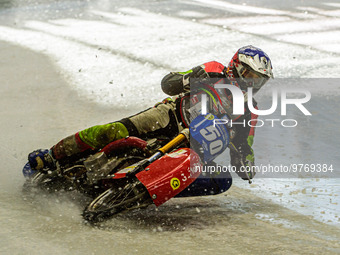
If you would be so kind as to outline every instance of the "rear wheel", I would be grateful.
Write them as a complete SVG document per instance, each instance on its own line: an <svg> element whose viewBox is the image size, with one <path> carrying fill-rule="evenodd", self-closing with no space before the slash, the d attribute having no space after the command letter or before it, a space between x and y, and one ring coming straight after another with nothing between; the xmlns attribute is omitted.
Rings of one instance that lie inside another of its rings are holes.
<svg viewBox="0 0 340 255"><path fill-rule="evenodd" d="M107 190L100 195L96 198L84 209L83 214L84 219L89 222L93 223L104 220L113 216L116 214L130 210L147 207L148 205L152 204L152 200L149 194L144 186L137 180L127 184L121 188L111 188Z"/></svg>

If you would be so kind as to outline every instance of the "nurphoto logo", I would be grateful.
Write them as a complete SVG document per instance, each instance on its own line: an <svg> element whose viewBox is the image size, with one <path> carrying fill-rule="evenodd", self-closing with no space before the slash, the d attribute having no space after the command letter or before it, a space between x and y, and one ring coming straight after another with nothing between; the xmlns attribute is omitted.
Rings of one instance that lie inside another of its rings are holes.
<svg viewBox="0 0 340 255"><path fill-rule="evenodd" d="M217 89L228 89L231 93L233 97L233 115L244 115L245 107L244 109L245 99L245 94L247 98L247 104L250 111L252 113L259 116L266 116L272 114L277 110L278 105L278 101L279 94L277 89L272 89L272 104L270 108L265 110L261 110L257 109L253 106L253 88L249 87L246 94L243 93L241 89L235 86L228 84L216 84L215 87ZM294 105L306 116L310 116L312 115L306 108L303 104L307 103L311 98L311 94L309 91L299 88L286 88L280 90L281 108L281 116L287 116L287 105ZM252 119L247 122L244 119L243 122L233 122L232 120L222 119L214 119L214 125L225 124L229 123L231 125L247 125L251 127L262 127L265 122L271 123L272 128L275 122L280 122L282 127L294 127L298 125L297 120L293 119L286 119L282 120L278 119ZM202 93L202 106L201 113L206 116L207 113L207 95ZM286 98L289 93L299 94L303 94L305 96L301 98Z"/></svg>

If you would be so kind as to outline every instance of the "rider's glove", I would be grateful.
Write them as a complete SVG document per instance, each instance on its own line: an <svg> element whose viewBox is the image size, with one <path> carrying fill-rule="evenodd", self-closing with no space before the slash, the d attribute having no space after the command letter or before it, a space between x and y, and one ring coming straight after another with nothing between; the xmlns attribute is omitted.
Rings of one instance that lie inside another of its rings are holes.
<svg viewBox="0 0 340 255"><path fill-rule="evenodd" d="M165 98L162 102L155 103L157 104L154 105L155 109L158 105L162 104L166 104L174 102L174 100L170 97Z"/></svg>
<svg viewBox="0 0 340 255"><path fill-rule="evenodd" d="M28 160L30 165L32 169L40 171L43 170L54 170L56 165L55 162L55 160L52 155L51 151L50 151L46 149L44 150L40 149L32 152L28 155Z"/></svg>
<svg viewBox="0 0 340 255"><path fill-rule="evenodd" d="M165 98L162 102L164 104L171 103L175 101L170 97Z"/></svg>
<svg viewBox="0 0 340 255"><path fill-rule="evenodd" d="M209 78L209 76L207 72L205 71L205 67L204 65L200 65L202 66L198 66L193 68L192 69L191 77L194 78L202 79Z"/></svg>
<svg viewBox="0 0 340 255"><path fill-rule="evenodd" d="M193 68L192 67L192 72L188 73L183 76L183 84L184 86L189 84L190 83L190 79L193 78L197 79L202 80L209 78L209 74L205 71L205 66L203 65L199 66L197 66Z"/></svg>

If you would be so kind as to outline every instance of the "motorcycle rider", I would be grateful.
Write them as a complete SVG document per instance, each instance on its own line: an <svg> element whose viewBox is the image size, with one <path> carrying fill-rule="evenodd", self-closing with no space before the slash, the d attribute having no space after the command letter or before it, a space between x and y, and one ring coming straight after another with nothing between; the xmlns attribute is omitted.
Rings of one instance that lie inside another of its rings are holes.
<svg viewBox="0 0 340 255"><path fill-rule="evenodd" d="M138 136L136 137L166 135L172 137L176 136L180 131L189 126L192 117L189 113L192 96L199 91L208 93L211 97L209 110L216 115L227 114L233 121L252 120L252 126L256 123L256 116L250 112L245 102L245 115L233 116L230 111L232 104L232 95L225 89L214 89L214 84L209 84L209 78L217 78L218 83L237 85L245 94L248 87L252 87L255 93L273 76L271 62L267 54L260 49L250 45L241 48L237 51L227 66L215 61L208 62L185 72L171 72L162 79L161 85L163 92L174 97L168 98L152 107L135 115L111 123L91 127L64 138L49 150L36 150L28 155L29 167L24 170L24 174L28 175L35 171L42 171L46 169L54 170L57 161L62 162L78 156L87 151L101 149L111 142L129 136ZM254 165L254 154L252 147L255 127L236 125L234 129L234 135L231 140L235 148L230 150L231 164L239 169L242 164ZM225 178L211 178L207 180L196 180L188 195L216 194L228 189ZM248 179L253 177L252 173L238 172L243 179ZM196 81L200 84L196 90L191 88ZM257 104L253 99L254 108Z"/></svg>

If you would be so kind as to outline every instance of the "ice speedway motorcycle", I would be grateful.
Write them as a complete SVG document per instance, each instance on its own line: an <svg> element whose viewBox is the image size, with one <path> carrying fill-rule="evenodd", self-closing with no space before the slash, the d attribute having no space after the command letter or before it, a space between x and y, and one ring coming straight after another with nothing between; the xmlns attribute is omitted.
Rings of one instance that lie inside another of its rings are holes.
<svg viewBox="0 0 340 255"><path fill-rule="evenodd" d="M71 162L61 164L57 163L57 169L52 171L47 169L28 175L29 162L26 164L23 170L26 180L23 188L27 192L34 190L39 191L56 192L62 190L76 190L90 196L92 200L84 209L82 215L85 220L92 223L103 220L125 211L146 207L152 204L159 206L182 192L196 180L201 174L200 167L206 162L211 161L226 149L229 143L229 128L225 125L214 125L214 115L210 114L204 116L200 115L191 122L190 127L183 130L178 136L173 139L163 138L142 139L135 137L128 137L112 142L101 150Z"/></svg>

